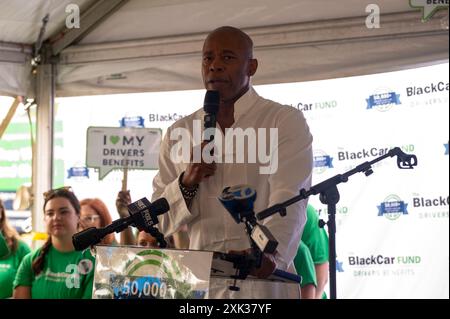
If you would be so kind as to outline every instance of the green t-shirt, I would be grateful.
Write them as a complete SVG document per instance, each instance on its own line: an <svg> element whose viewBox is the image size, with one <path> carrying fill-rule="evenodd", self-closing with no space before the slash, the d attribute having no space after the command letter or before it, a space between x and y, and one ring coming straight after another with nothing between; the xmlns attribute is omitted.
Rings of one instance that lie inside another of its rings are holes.
<svg viewBox="0 0 450 319"><path fill-rule="evenodd" d="M2 233L0 231L0 258L1 258L9 253L9 248L4 237Z"/></svg>
<svg viewBox="0 0 450 319"><path fill-rule="evenodd" d="M294 259L294 265L298 274L302 277L301 288L309 284L312 284L317 287L317 283L315 270L313 261L309 250L307 246L301 241L296 255Z"/></svg>
<svg viewBox="0 0 450 319"><path fill-rule="evenodd" d="M317 213L313 206L307 204L307 221L305 225L301 239L308 247L310 251L314 264L321 264L328 261L329 257L329 249L328 236L324 228L319 227L319 218Z"/></svg>
<svg viewBox="0 0 450 319"><path fill-rule="evenodd" d="M88 250L82 251L61 252L51 246L45 257L44 268L36 277L32 269L32 263L39 255L41 248L32 253L28 254L23 260L17 273L14 283L14 287L21 286L27 286L31 287L31 297L34 299L90 299L92 296L92 291L94 272L95 260Z"/></svg>
<svg viewBox="0 0 450 319"><path fill-rule="evenodd" d="M15 278L16 273L23 258L30 252L30 248L23 241L19 240L18 242L18 246L15 252L2 257L0 257L0 299L6 298L10 298L12 296L13 288L13 282Z"/></svg>

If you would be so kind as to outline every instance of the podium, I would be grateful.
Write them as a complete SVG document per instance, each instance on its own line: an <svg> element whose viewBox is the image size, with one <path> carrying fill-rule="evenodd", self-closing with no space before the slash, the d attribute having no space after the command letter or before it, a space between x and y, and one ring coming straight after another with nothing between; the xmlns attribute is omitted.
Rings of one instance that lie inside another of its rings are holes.
<svg viewBox="0 0 450 319"><path fill-rule="evenodd" d="M233 277L236 271L233 267L233 263L223 258L226 254L209 251L181 250L173 249L154 249L132 246L109 246L99 245L94 247L96 260L92 298L97 299L208 299L225 298L230 299L253 298L300 298L300 285L295 278L284 278L275 274L264 280L249 276L244 280L234 281ZM239 291L229 290L235 284L239 287Z"/></svg>

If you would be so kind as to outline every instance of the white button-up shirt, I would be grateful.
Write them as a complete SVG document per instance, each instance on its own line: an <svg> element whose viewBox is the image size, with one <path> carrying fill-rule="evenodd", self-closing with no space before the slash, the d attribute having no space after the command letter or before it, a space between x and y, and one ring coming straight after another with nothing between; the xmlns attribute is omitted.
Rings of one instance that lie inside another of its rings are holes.
<svg viewBox="0 0 450 319"><path fill-rule="evenodd" d="M217 169L214 175L201 182L197 194L188 208L179 187L178 177L187 167L188 163L175 163L170 156L171 150L180 140L170 140L171 132L177 128L185 128L190 132L191 145L195 145L194 138L194 120L200 120L203 128L204 111L201 109L173 124L168 130L161 145L159 161L159 171L153 182L154 193L151 200L165 197L170 205L170 212L159 216L159 228L168 237L183 225L187 225L190 242L190 249L219 251L240 250L251 248L243 223L237 224L217 199L225 187L243 184L248 184L258 192L254 207L255 213L298 195L301 188L310 189L313 163L312 156L312 137L302 112L290 106L284 106L261 97L251 87L234 105L234 123L231 128L253 129L266 137L266 143L256 141L244 144L247 147L256 147L256 162L246 155L245 163L236 163L236 142L234 143L233 154L226 154L224 145L221 150L225 156L234 156L233 164L223 160L217 162ZM277 249L277 267L284 270L295 271L292 265L306 220L306 199L287 207L287 216L281 217L278 213L259 222L267 227L279 243ZM271 137L275 143L270 154L272 174L261 174L261 170L269 170L268 163L259 158L258 153L265 146L264 154L269 155ZM270 293L261 297L290 297L284 294ZM222 135L216 139L226 140L223 145L231 142ZM271 128L277 130L277 136L271 135ZM247 294L245 297L251 298L262 295Z"/></svg>

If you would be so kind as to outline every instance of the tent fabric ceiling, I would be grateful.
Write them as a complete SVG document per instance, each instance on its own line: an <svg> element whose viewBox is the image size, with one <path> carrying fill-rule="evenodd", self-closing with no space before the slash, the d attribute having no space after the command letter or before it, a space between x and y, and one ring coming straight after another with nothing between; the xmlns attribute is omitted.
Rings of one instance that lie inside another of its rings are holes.
<svg viewBox="0 0 450 319"><path fill-rule="evenodd" d="M47 13L49 14L49 19L44 37L46 39L55 34L64 27L67 14L65 11L67 5L72 4L78 5L81 11L87 7L93 0L12 0L0 0L0 42L6 42L31 45L37 41L42 24L42 20Z"/></svg>
<svg viewBox="0 0 450 319"><path fill-rule="evenodd" d="M246 29L264 26L271 26L354 17L360 17L366 15L365 9L368 4L374 3L374 0L275 0L226 0L133 0L128 2L119 10L81 41L80 44L89 44L164 37L177 35L201 33L206 33L221 25L231 25ZM381 0L377 1L382 13L391 13L411 11L407 0ZM364 18L360 21L364 25Z"/></svg>
<svg viewBox="0 0 450 319"><path fill-rule="evenodd" d="M65 9L68 4L75 4L79 6L81 11L86 8L93 0L35 0L31 1L27 0L0 0L0 95L30 95L31 77L31 69L32 46L38 39L43 19L49 13L49 18L43 38L44 40L55 34L64 27L66 16Z"/></svg>
<svg viewBox="0 0 450 319"><path fill-rule="evenodd" d="M255 43L255 54L261 63L253 82L261 84L306 81L390 71L448 60L448 12L439 11L433 19L426 23L420 21L421 11L412 10L406 0L387 0L377 1L381 11L381 29L367 29L365 25L366 7L373 0L320 0L250 0L246 1L230 0L226 2L215 0L130 0L77 42L62 51L57 68L57 95L62 96L191 89L202 89L200 70L200 54L203 39L209 31L221 25L232 25L242 28L251 35ZM25 54L22 48L35 42L45 14L50 12L50 18L45 35L46 39L57 40L66 18L65 7L70 3L79 5L82 12L96 1L88 0L58 0L12 1L0 0L1 7L0 20L0 94L24 94L29 83L23 75L29 70L29 59L24 62L11 59L11 51L4 48L11 43L17 43L16 54Z"/></svg>
<svg viewBox="0 0 450 319"><path fill-rule="evenodd" d="M28 89L30 86L31 64L22 64L0 63L0 95L11 96L18 96L16 95L24 96L28 96Z"/></svg>

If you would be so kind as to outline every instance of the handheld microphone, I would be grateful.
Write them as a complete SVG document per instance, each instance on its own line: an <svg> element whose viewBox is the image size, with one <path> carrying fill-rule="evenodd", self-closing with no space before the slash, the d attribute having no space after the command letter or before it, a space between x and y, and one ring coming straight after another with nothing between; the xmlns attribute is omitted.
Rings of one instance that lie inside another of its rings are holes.
<svg viewBox="0 0 450 319"><path fill-rule="evenodd" d="M130 216L116 220L109 225L103 228L99 228L91 227L73 235L72 242L76 250L80 251L97 244L107 235L114 232L118 233L130 226L134 226L141 230L150 230L154 225L158 224L158 220L157 216L167 212L170 208L166 198L160 198L152 203L145 197L127 206Z"/></svg>
<svg viewBox="0 0 450 319"><path fill-rule="evenodd" d="M204 104L203 108L205 113L204 118L204 132L203 141L209 142L214 140L214 133L216 126L216 118L218 110L219 110L220 96L218 91L208 90L205 95Z"/></svg>
<svg viewBox="0 0 450 319"><path fill-rule="evenodd" d="M274 236L272 235L267 227L256 222L255 214L253 210L255 200L257 195L256 190L247 185L236 185L238 186L227 187L223 190L221 195L219 196L219 200L231 215L236 222L237 223L244 222L248 230L249 236L262 252L267 253L275 253L278 243Z"/></svg>

